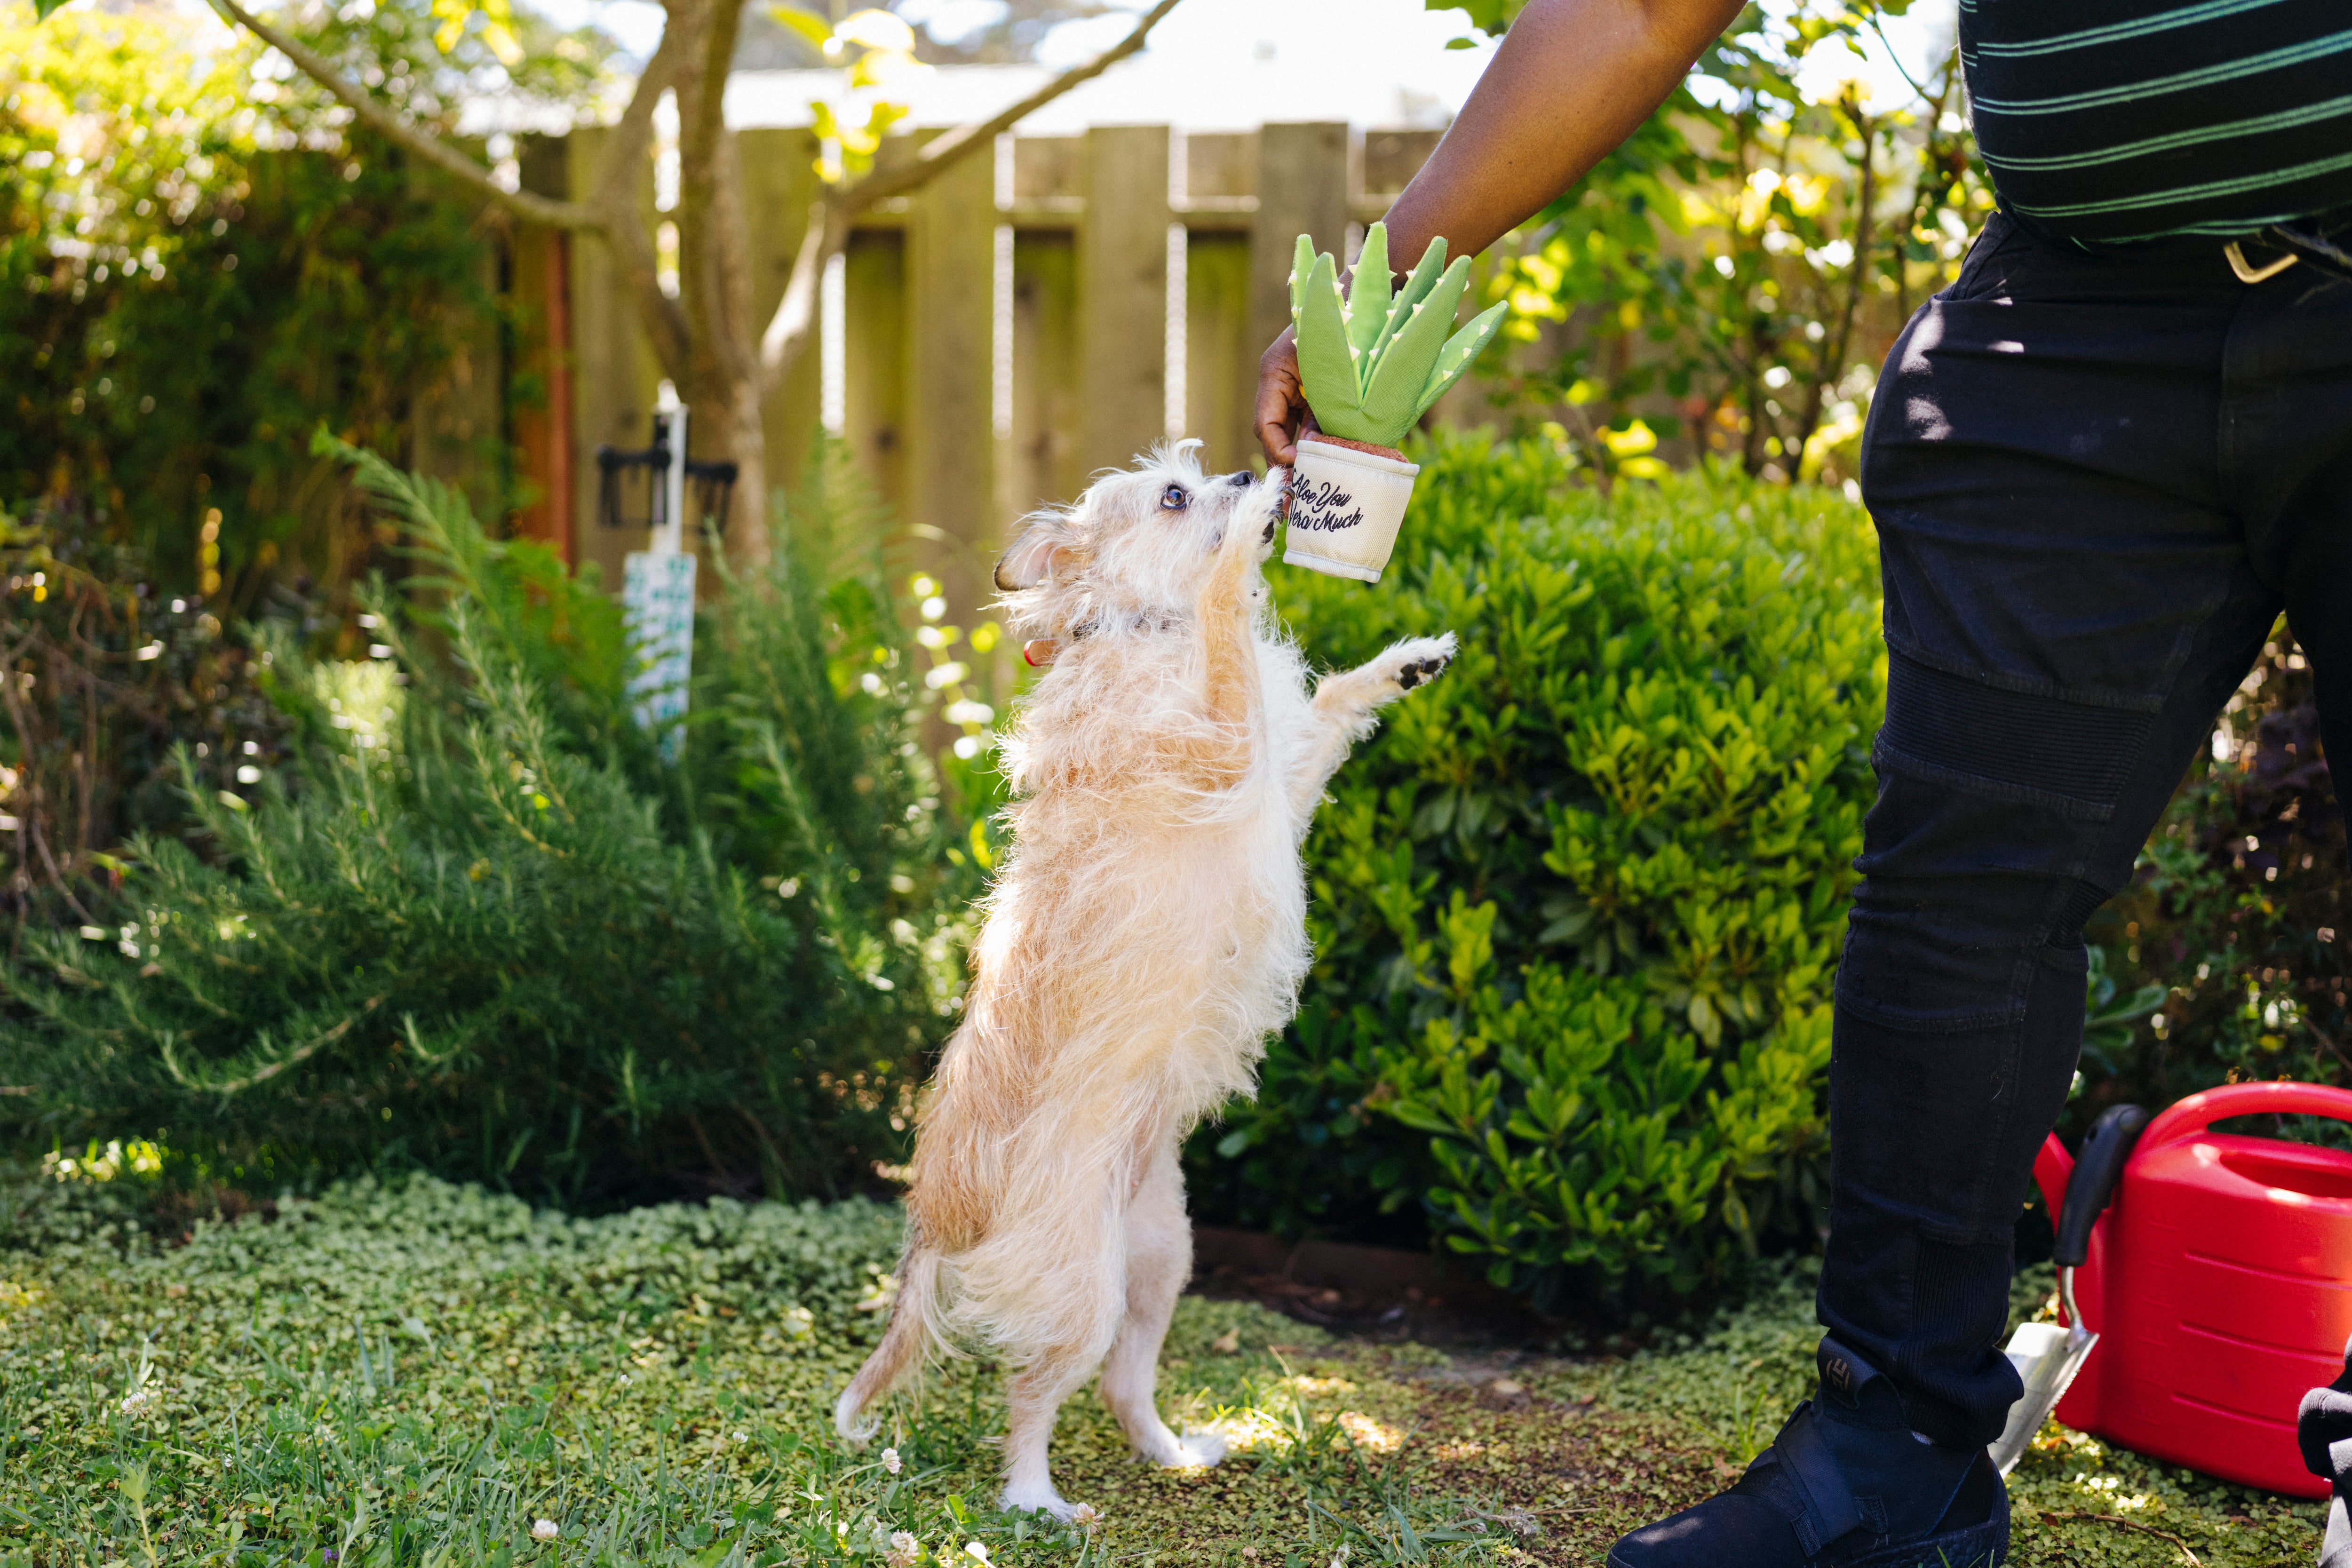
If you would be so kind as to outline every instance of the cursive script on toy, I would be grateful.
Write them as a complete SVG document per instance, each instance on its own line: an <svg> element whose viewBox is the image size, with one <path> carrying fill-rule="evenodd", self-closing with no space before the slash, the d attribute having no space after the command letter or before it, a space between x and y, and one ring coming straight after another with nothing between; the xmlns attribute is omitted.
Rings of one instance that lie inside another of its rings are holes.
<svg viewBox="0 0 2352 1568"><path fill-rule="evenodd" d="M1354 504L1354 495L1331 480L1309 480L1294 484L1291 529L1307 531L1339 531L1357 526L1364 520L1360 505L1342 514L1339 510Z"/></svg>

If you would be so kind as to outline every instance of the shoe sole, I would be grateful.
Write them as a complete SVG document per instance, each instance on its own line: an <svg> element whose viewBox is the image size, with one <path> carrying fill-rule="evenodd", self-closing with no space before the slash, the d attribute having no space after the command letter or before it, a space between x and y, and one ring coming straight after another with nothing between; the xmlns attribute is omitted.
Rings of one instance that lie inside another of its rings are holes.
<svg viewBox="0 0 2352 1568"><path fill-rule="evenodd" d="M2009 1510L2004 1505L1998 1515L1979 1525L1948 1532L1924 1541L1882 1549L1870 1554L1836 1562L1835 1568L2000 1568L2006 1559L2011 1535ZM1607 1559L1607 1568L1627 1568L1613 1551ZM1829 1562L1825 1559L1814 1559L1816 1564Z"/></svg>
<svg viewBox="0 0 2352 1568"><path fill-rule="evenodd" d="M2010 1542L2010 1520L2006 1507L1998 1515L1983 1523L1899 1547L1889 1548L1838 1564L1838 1568L1998 1568L2005 1562Z"/></svg>

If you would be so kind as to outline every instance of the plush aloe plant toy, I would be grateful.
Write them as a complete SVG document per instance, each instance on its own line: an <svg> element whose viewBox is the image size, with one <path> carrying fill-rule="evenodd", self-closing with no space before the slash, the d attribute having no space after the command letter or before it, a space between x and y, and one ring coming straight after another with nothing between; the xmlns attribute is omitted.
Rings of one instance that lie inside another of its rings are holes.
<svg viewBox="0 0 2352 1568"><path fill-rule="evenodd" d="M1402 288L1392 295L1384 225L1374 223L1366 236L1349 290L1343 301L1332 255L1316 255L1309 237L1298 237L1290 281L1296 342L1306 398L1322 432L1340 438L1394 449L1427 409L1466 371L1497 330L1507 307L1498 303L1448 337L1469 277L1470 258L1458 258L1447 267L1445 240L1434 238Z"/></svg>

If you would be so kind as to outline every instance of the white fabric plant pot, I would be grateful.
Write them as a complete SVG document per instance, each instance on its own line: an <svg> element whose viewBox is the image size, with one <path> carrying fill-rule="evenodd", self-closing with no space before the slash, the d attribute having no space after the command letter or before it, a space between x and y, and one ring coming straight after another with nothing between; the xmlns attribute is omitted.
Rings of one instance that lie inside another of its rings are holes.
<svg viewBox="0 0 2352 1568"><path fill-rule="evenodd" d="M1284 562L1336 576L1377 584L1388 561L1418 473L1418 466L1386 449L1367 449L1307 436L1297 441Z"/></svg>

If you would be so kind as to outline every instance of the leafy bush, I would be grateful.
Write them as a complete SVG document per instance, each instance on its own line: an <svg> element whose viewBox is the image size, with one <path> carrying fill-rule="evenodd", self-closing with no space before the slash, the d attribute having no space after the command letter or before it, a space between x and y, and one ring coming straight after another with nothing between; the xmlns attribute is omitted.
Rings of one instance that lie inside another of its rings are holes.
<svg viewBox="0 0 2352 1568"><path fill-rule="evenodd" d="M1345 666L1400 636L1454 629L1463 652L1431 695L1402 706L1339 776L1309 844L1317 961L1303 1016L1270 1055L1260 1100L1193 1142L1194 1184L1224 1215L1291 1228L1365 1222L1421 1198L1445 1245L1547 1300L1575 1278L1690 1288L1779 1227L1809 1233L1822 1136L1820 1089L1829 1050L1828 990L1872 783L1865 747L1884 701L1873 542L1862 510L1825 491L1772 487L1712 469L1601 494L1575 485L1556 446L1442 437L1432 443L1391 574L1377 592L1298 573L1277 594L1315 659Z"/></svg>
<svg viewBox="0 0 2352 1568"><path fill-rule="evenodd" d="M2137 1026L2115 1031L2085 1051L2083 1088L2070 1118L2086 1122L2103 1105L2120 1100L2156 1106L2228 1080L2284 1078L2352 1085L2352 883L2347 883L2346 821L2321 744L2308 664L2282 625L2218 726L2216 757L2200 758L2140 860L2132 885L2094 920L2091 934L2107 949L2107 965L2123 982L2147 991Z"/></svg>
<svg viewBox="0 0 2352 1568"><path fill-rule="evenodd" d="M0 1016L0 1116L42 1138L150 1135L215 1170L260 1181L408 1164L581 1205L677 1190L826 1193L858 1184L900 1151L912 1089L951 1012L963 869L915 729L920 701L877 566L817 582L806 573L832 561L835 523L866 530L843 453L828 452L786 521L792 541L774 573L726 579L705 616L691 742L675 770L630 720L619 609L538 545L488 542L457 494L342 447L402 524L423 567L403 602L380 594L369 618L386 659L308 667L290 652L277 659L273 692L301 721L295 785L189 793L209 857L152 835L132 841L121 907L102 927L28 935L24 962L0 971L12 1010Z"/></svg>
<svg viewBox="0 0 2352 1568"><path fill-rule="evenodd" d="M289 717L267 698L268 653L253 626L225 625L202 601L159 593L139 552L118 543L85 510L46 503L16 519L0 510L0 911L17 922L85 924L120 875L112 850L130 831L178 827L187 817L172 762L175 746L190 747L200 774L215 787L235 784L237 769L272 767L280 754ZM302 604L286 595L271 611L299 613ZM267 626L282 631L286 615L272 613Z"/></svg>

